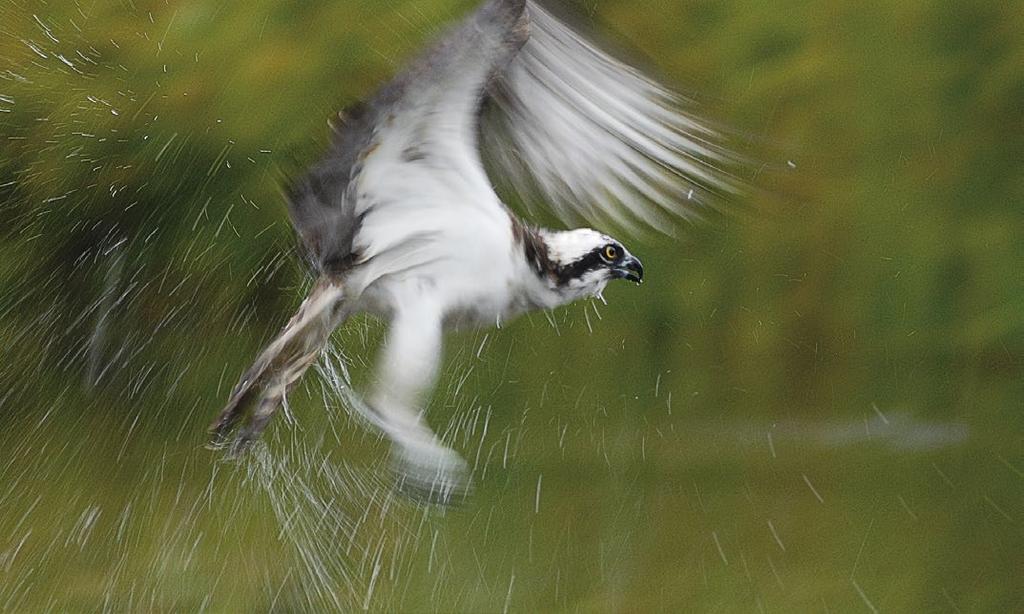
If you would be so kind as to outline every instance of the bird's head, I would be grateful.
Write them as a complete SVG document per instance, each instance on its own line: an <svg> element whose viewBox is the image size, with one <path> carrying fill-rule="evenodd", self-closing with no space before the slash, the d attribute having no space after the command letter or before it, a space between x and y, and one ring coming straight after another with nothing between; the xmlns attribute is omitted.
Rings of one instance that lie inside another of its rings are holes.
<svg viewBox="0 0 1024 614"><path fill-rule="evenodd" d="M554 289L570 301L590 296L600 296L607 284L614 279L624 279L640 284L643 280L644 270L640 261L635 257L618 241L604 234L591 229L576 229L567 231L549 231L542 234L550 264Z"/></svg>

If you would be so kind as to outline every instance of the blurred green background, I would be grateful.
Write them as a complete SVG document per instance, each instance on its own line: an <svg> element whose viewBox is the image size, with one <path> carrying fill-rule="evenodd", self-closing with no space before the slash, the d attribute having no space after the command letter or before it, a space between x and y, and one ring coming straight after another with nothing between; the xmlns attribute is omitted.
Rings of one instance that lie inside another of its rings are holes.
<svg viewBox="0 0 1024 614"><path fill-rule="evenodd" d="M169 0L5 1L0 14L0 611L653 611L1024 612L1024 12L1012 2L924 0L879 3L589 0L576 8L663 79L700 98L706 114L736 129L736 143L760 162L743 172L754 188L736 217L686 229L681 241L648 238L630 243L650 271L644 287L613 286L607 306L583 305L522 319L504 329L452 336L430 420L473 465L477 491L462 506L442 513L391 496L384 445L346 416L342 400L314 374L290 397L295 423L276 422L264 447L240 464L226 464L204 448L205 428L256 351L286 321L309 281L286 217L281 187L325 146L329 115L365 94L473 2L443 0L190 2ZM365 381L382 325L362 319L336 335L358 388Z"/></svg>

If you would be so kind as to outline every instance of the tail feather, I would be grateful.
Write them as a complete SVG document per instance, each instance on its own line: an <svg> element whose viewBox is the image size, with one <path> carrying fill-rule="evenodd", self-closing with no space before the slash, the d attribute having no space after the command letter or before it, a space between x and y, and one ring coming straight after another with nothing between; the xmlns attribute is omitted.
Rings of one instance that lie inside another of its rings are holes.
<svg viewBox="0 0 1024 614"><path fill-rule="evenodd" d="M343 285L338 279L321 277L295 314L274 341L264 349L254 363L243 375L231 394L228 402L210 427L212 442L217 447L230 446L232 455L242 453L251 442L258 438L281 406L288 391L317 359L328 341L332 332L345 318ZM231 440L231 434L246 415L246 410L256 403L246 422Z"/></svg>

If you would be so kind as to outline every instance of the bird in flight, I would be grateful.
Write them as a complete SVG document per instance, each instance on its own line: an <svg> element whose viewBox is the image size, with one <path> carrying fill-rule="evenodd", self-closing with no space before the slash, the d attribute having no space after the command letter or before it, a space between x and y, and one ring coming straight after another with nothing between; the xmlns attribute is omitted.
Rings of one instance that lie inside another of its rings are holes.
<svg viewBox="0 0 1024 614"><path fill-rule="evenodd" d="M469 483L465 461L430 430L424 411L436 379L445 329L499 325L527 311L552 309L589 297L599 297L611 280L643 281L643 265L620 241L591 228L560 230L538 227L513 213L492 184L530 213L529 203L544 202L567 227L580 222L613 227L633 234L647 227L668 232L675 220L696 217L709 194L731 189L731 181L722 168L731 160L714 130L687 110L687 101L628 65L611 57L533 0L489 0L365 101L339 113L328 153L289 189L289 215L318 277L298 311L242 377L211 428L215 442L238 454L261 435L289 392L326 347L333 331L355 313L367 312L390 322L372 391L357 410L389 439L400 484L435 500L448 501Z"/></svg>

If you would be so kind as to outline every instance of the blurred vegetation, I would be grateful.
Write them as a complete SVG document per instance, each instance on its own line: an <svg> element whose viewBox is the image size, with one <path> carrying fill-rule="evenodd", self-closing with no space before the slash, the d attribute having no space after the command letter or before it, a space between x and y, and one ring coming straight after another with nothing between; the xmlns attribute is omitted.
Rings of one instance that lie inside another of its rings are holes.
<svg viewBox="0 0 1024 614"><path fill-rule="evenodd" d="M493 461L498 478L482 482L476 508L435 525L451 541L447 592L422 573L389 585L378 608L502 610L513 573L514 609L593 610L859 608L911 611L1008 611L1023 608L1024 320L1024 16L1014 3L929 1L859 3L600 0L576 8L661 76L699 98L708 114L735 129L735 144L761 162L748 169L752 192L737 218L685 229L683 241L648 239L631 246L649 268L650 285L609 290L609 307L577 306L556 314L557 332L541 314L497 332L455 335L431 420L455 424L478 405L494 408L492 431L478 444L485 452L516 432L515 466ZM202 497L214 459L200 450L204 428L247 361L288 317L308 280L286 217L281 187L322 150L331 113L368 93L472 1L419 0L220 3L130 0L62 3L16 0L0 6L0 405L4 432L0 440L0 574L0 609L124 607L268 609L277 586L296 584L266 502L225 469L217 497L232 513L182 516L180 497ZM878 445L829 452L790 429L789 454L765 447L775 426L875 422L881 415L963 426L971 435L965 446L910 455ZM337 336L361 382L381 326L367 322ZM58 553L51 544L73 540L80 506L105 508L100 521L114 538ZM174 563L167 545L183 545L164 514L221 537ZM324 426L320 388L312 383L292 401L307 439ZM117 533L119 509L132 502L142 518L128 543ZM354 459L379 458L383 452L353 426ZM766 532L765 513L789 536L784 549ZM397 558L423 558L426 546L394 546ZM551 516L534 514L540 474ZM631 571L608 575L606 557L631 561ZM458 540L489 524L476 551ZM807 494L811 480L828 493L821 504Z"/></svg>

